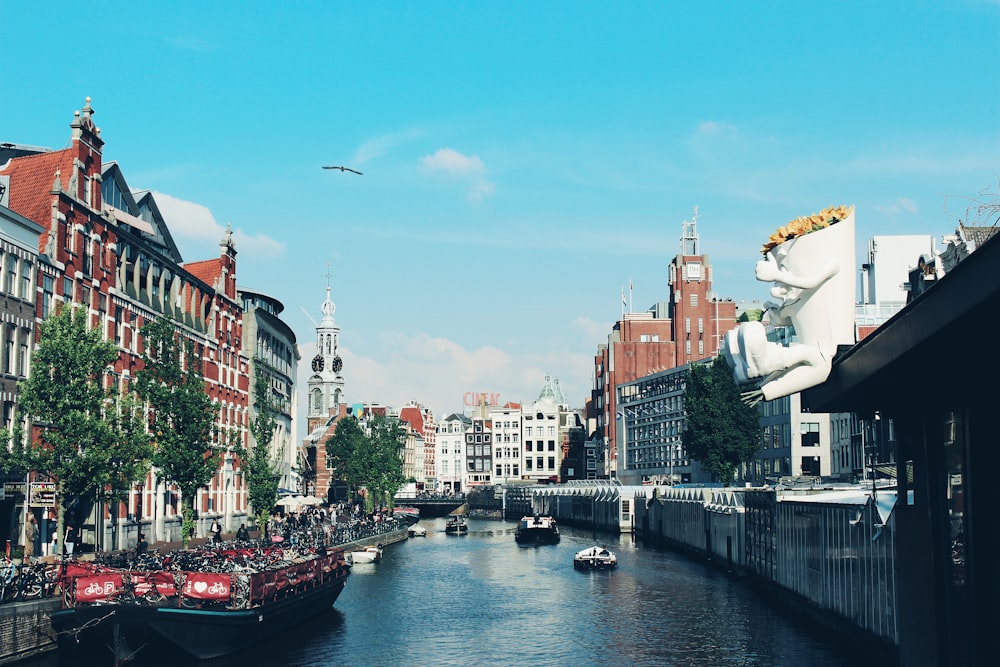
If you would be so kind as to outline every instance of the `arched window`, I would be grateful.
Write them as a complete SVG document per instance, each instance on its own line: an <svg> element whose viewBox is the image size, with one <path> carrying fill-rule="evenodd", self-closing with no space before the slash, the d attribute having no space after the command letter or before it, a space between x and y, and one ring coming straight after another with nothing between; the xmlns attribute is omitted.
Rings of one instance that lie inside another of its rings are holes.
<svg viewBox="0 0 1000 667"><path fill-rule="evenodd" d="M322 390L318 388L314 388L312 392L312 411L315 413L321 412L323 407L323 401Z"/></svg>

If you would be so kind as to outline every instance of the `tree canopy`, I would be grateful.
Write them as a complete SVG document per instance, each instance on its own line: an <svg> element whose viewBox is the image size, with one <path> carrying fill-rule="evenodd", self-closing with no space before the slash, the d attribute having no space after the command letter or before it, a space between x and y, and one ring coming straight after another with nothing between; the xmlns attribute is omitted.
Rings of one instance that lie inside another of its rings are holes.
<svg viewBox="0 0 1000 667"><path fill-rule="evenodd" d="M351 415L337 420L335 432L326 440L327 462L338 478L346 482L353 491L363 487L368 491L366 497L366 506L370 511L376 502L383 502L391 505L394 496L405 481L402 471L402 450L405 444L406 431L398 419L376 414L370 417L366 423L367 433L358 420Z"/></svg>
<svg viewBox="0 0 1000 667"><path fill-rule="evenodd" d="M57 525L60 547L63 534L64 514L68 502L80 498L108 501L121 499L133 483L142 479L148 473L151 448L140 404L126 388L120 396L118 387L104 380L119 356L118 348L111 342L103 340L99 331L88 327L86 310L63 307L40 324L39 342L32 356L30 376L19 384L19 414L29 422L29 430L25 432L20 423L15 427L10 448L0 446L0 468L36 472L56 481L58 507Z"/></svg>
<svg viewBox="0 0 1000 667"><path fill-rule="evenodd" d="M144 342L143 368L137 372L136 390L149 406L154 445L153 462L167 480L177 485L182 493L182 539L185 547L194 531L194 501L197 491L208 484L219 467L220 452L214 452L216 408L206 391L201 362L190 340L181 338L170 321L160 317L141 328Z"/></svg>
<svg viewBox="0 0 1000 667"><path fill-rule="evenodd" d="M752 459L759 448L760 432L758 411L742 400L739 388L725 359L720 355L709 365L700 364L691 366L685 392L686 428L684 435L684 445L689 455L726 485L731 484L738 466Z"/></svg>
<svg viewBox="0 0 1000 667"><path fill-rule="evenodd" d="M248 498L257 518L258 526L266 526L268 517L277 500L279 467L271 451L271 446L274 436L277 410L271 392L263 360L255 357L253 394L254 398L254 414L250 424L250 431L255 443L251 451L240 448L240 455L243 461L247 483Z"/></svg>

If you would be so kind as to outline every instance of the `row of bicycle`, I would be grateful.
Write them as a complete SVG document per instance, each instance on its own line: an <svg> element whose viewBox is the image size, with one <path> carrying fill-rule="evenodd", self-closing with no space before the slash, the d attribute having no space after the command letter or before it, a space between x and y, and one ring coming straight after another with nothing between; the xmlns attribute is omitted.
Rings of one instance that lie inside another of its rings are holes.
<svg viewBox="0 0 1000 667"><path fill-rule="evenodd" d="M56 569L40 561L29 564L25 564L13 561L5 556L0 562L0 603L37 599L49 596L56 587L58 573Z"/></svg>
<svg viewBox="0 0 1000 667"><path fill-rule="evenodd" d="M97 554L94 561L96 566L149 572L164 571L250 573L273 568L308 553L350 543L407 527L406 521L399 519L389 519L380 521L357 521L311 526L265 540L227 541L198 549L178 550L162 554L155 550L140 554L129 552L107 552ZM46 598L56 592L68 562L73 562L72 558L49 564L39 561L28 564L18 563L4 556L0 561L0 603Z"/></svg>

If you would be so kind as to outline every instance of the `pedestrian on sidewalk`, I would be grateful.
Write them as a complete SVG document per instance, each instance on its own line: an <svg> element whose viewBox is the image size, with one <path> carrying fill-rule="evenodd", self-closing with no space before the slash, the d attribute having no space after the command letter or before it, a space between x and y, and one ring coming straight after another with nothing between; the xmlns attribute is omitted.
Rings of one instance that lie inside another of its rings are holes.
<svg viewBox="0 0 1000 667"><path fill-rule="evenodd" d="M217 544L221 542L221 533L222 529L218 518L214 518L210 530L212 537L212 542Z"/></svg>
<svg viewBox="0 0 1000 667"><path fill-rule="evenodd" d="M25 526L25 540L23 552L22 562L29 565L35 553L35 541L38 535L38 528L34 514L30 510L27 515Z"/></svg>
<svg viewBox="0 0 1000 667"><path fill-rule="evenodd" d="M64 539L64 551L66 556L72 558L77 540L77 532L75 527L71 522L66 529Z"/></svg>

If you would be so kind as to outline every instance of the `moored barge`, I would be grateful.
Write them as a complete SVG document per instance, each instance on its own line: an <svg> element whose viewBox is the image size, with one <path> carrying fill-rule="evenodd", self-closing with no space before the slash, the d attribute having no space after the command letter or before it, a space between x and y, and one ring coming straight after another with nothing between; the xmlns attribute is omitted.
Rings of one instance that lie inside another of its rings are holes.
<svg viewBox="0 0 1000 667"><path fill-rule="evenodd" d="M60 649L88 657L87 664L111 652L116 666L141 653L164 650L183 658L202 660L234 654L306 621L331 608L343 589L350 571L342 549L314 552L293 552L272 548L260 550L238 549L221 551L210 559L219 571L191 571L177 570L139 571L82 563L69 563L61 577L63 605L50 619L60 641Z"/></svg>

